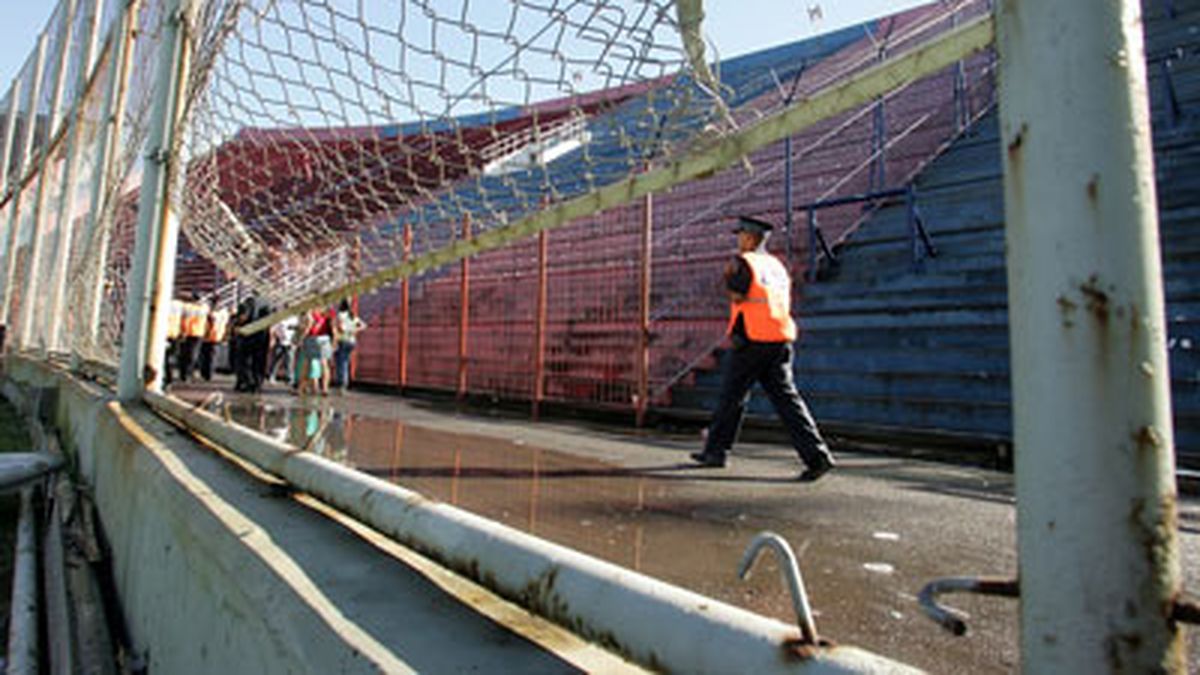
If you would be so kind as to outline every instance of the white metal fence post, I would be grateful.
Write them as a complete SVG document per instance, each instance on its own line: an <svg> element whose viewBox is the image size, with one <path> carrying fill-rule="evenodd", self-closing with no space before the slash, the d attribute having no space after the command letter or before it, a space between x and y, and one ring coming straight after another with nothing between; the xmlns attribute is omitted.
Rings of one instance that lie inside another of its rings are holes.
<svg viewBox="0 0 1200 675"><path fill-rule="evenodd" d="M16 198L11 186L12 178L17 172L9 170L14 158L14 151L16 144L16 119L20 111L22 81L19 75L14 79L9 92L10 100L3 135L3 149L0 153L0 200L4 201L0 214L0 221L6 229L0 230L0 237L4 237L4 253L0 260L0 271L7 269L7 258L9 251L10 234L16 226L14 204ZM5 314L0 311L0 325L5 323ZM4 340L0 339L0 345Z"/></svg>
<svg viewBox="0 0 1200 675"><path fill-rule="evenodd" d="M74 25L77 0L64 0L60 6L64 8L63 25L59 34L52 91L47 114L45 137L39 152L37 183L31 227L30 250L25 271L25 282L22 288L23 300L20 307L19 334L16 346L23 349L31 347L34 339L34 323L39 316L31 299L41 297L40 281L41 261L47 233L41 224L45 215L48 186L53 160L54 140L60 118L71 44L74 38Z"/></svg>
<svg viewBox="0 0 1200 675"><path fill-rule="evenodd" d="M122 125L125 114L133 51L133 40L139 25L141 0L129 0L123 10L114 37L110 86L107 92L101 117L103 125L97 145L98 149L90 191L91 203L85 226L83 242L97 241L89 264L93 271L94 285L86 294L82 314L84 326L80 340L93 348L98 344L100 337L101 312L105 295L105 275L110 237L95 232L105 228L105 213L111 213L106 198L110 180L121 180L115 175L122 135ZM80 351L74 348L73 355Z"/></svg>
<svg viewBox="0 0 1200 675"><path fill-rule="evenodd" d="M173 281L175 239L178 233L178 221L171 211L169 188L173 166L176 129L186 88L187 41L185 33L188 22L185 7L197 7L202 0L165 0L163 10L165 16L154 97L147 137L148 155L142 176L132 267L127 288L121 355L118 377L118 397L125 401L139 398L146 384L154 384L161 376L160 368L150 375L143 371L150 364L150 352L156 352L154 359L161 365L161 348L150 340L156 289L163 284L169 288ZM164 252L169 252L170 259L165 259ZM165 315L160 323L165 326Z"/></svg>
<svg viewBox="0 0 1200 675"><path fill-rule="evenodd" d="M1004 160L1021 605L1022 662L1028 672L1184 672L1181 635L1167 617L1180 582L1176 537L1173 439L1155 189L1140 3L1136 0L1105 2L998 2L999 91Z"/></svg>
<svg viewBox="0 0 1200 675"><path fill-rule="evenodd" d="M86 87L95 64L99 24L103 11L103 0L84 0L87 4L85 30L77 75L76 99L71 114L68 146L61 188L59 196L57 244L52 258L53 270L50 279L50 301L47 319L46 342L48 351L59 351L63 347L59 339L62 325L63 299L65 295L66 279L72 251L76 186L84 133L84 117L87 99Z"/></svg>
<svg viewBox="0 0 1200 675"><path fill-rule="evenodd" d="M44 67L47 38L44 30L39 38L35 52L35 63L29 99L30 103L23 129L17 165L9 181L13 191L8 217L8 242L5 253L3 272L4 289L0 306L0 322L4 323L11 333L12 323L10 315L12 295L12 285L15 274L20 231L22 182L29 167L36 127L36 112L37 102L40 97L42 72Z"/></svg>
<svg viewBox="0 0 1200 675"><path fill-rule="evenodd" d="M5 122L3 137L3 149L0 153L0 189L6 194L10 188L10 166L12 161L15 142L16 119L20 111L20 100L22 85L22 80L18 77L14 79L10 91L10 98L8 116Z"/></svg>

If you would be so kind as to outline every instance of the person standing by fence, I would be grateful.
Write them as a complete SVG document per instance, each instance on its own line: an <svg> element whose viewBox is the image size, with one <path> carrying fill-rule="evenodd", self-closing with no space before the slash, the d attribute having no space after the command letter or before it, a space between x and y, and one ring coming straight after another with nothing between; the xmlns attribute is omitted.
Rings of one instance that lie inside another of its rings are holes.
<svg viewBox="0 0 1200 675"><path fill-rule="evenodd" d="M201 376L206 382L211 381L217 345L225 339L229 321L227 309L218 309L214 306L209 309L206 321L202 344L200 345L199 366Z"/></svg>
<svg viewBox="0 0 1200 675"><path fill-rule="evenodd" d="M351 357L356 346L357 334L368 326L357 314L349 301L343 300L340 305L337 317L338 322L337 345L334 357L335 364L334 385L344 393L350 383L350 373Z"/></svg>
<svg viewBox="0 0 1200 675"><path fill-rule="evenodd" d="M814 482L834 467L835 462L808 408L795 387L793 368L793 343L797 336L796 326L790 314L791 279L784 264L765 250L765 242L774 226L757 218L741 217L733 232L737 235L738 254L725 271L725 283L732 303L728 330L733 347L727 356L719 401L713 414L704 449L690 456L704 467L722 467L739 433L751 387L756 380L762 385L788 432L794 448L807 467L797 478L803 482Z"/></svg>
<svg viewBox="0 0 1200 675"><path fill-rule="evenodd" d="M200 345L205 333L205 326L208 314L208 306L201 299L198 293L193 291L188 302L183 303L181 322L181 335L178 354L179 366L179 380L187 383L195 368Z"/></svg>
<svg viewBox="0 0 1200 675"><path fill-rule="evenodd" d="M298 321L297 317L289 317L271 326L270 332L272 346L270 361L267 369L268 381L275 382L281 363L283 368L284 381L295 386L298 378L294 378L293 369L296 336Z"/></svg>

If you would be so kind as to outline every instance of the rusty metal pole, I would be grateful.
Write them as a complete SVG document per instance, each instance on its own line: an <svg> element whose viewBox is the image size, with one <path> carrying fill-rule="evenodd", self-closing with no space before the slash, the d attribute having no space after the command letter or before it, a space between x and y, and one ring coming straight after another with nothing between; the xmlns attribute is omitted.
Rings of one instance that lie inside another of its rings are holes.
<svg viewBox="0 0 1200 675"><path fill-rule="evenodd" d="M458 367L456 397L460 401L465 399L467 392L468 366L469 295L469 281L470 261L469 257L464 257L461 262L461 290L458 341ZM462 228L462 237L465 242L471 239L471 228L470 215L466 214L463 219Z"/></svg>
<svg viewBox="0 0 1200 675"><path fill-rule="evenodd" d="M534 365L534 374L532 398L532 417L535 421L539 419L541 402L543 401L545 392L545 353L548 300L548 231L540 230L538 237L538 281L535 324Z"/></svg>
<svg viewBox="0 0 1200 675"><path fill-rule="evenodd" d="M1141 8L1139 0L1104 2L1020 2L1008 0L997 3L1000 111L1004 159L1020 588L1022 664L1039 672L1186 672L1181 631L1168 617L1180 585L1174 457L1163 288Z"/></svg>
<svg viewBox="0 0 1200 675"><path fill-rule="evenodd" d="M399 328L398 382L401 392L407 386L408 376L409 326L410 279L406 276L401 280L400 289L400 305ZM408 262L412 252L412 233L411 224L405 222L403 238L403 262Z"/></svg>
<svg viewBox="0 0 1200 675"><path fill-rule="evenodd" d="M644 196L642 225L638 346L637 359L637 393L635 399L635 408L636 426L641 428L644 424L649 402L649 371L650 361L649 348L652 258L653 200L651 193Z"/></svg>

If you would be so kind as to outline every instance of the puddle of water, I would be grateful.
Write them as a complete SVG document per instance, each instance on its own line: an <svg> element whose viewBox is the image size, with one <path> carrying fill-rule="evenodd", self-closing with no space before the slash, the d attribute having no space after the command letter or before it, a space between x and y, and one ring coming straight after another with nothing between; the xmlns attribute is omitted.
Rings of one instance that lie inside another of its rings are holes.
<svg viewBox="0 0 1200 675"><path fill-rule="evenodd" d="M493 520L636 571L788 623L795 621L791 600L777 560L768 554L759 558L748 581L740 581L735 574L746 546L763 529L778 532L794 545L821 632L923 667L944 666L954 650L964 671L988 672L961 642L938 642L938 652L914 642L911 649L899 649L888 632L911 631L916 624L941 638L915 611L897 612L895 600L920 587L910 577L925 573L906 561L903 575L887 562L860 562L879 555L877 541L899 542L899 533L836 525L854 520L853 516L840 521L795 510L794 485L706 482L676 467L628 468L534 446L524 439L510 441L407 425L397 419L380 419L290 398L235 401L228 409L232 420L298 447ZM854 510L836 500L829 508Z"/></svg>

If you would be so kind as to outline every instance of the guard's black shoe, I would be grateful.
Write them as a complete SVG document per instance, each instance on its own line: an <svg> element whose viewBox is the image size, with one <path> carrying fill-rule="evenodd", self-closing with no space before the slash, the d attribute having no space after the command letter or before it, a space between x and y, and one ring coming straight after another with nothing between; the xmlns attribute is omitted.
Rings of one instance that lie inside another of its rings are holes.
<svg viewBox="0 0 1200 675"><path fill-rule="evenodd" d="M702 451L689 454L692 459L704 467L711 468L720 468L725 466L725 457L711 454Z"/></svg>
<svg viewBox="0 0 1200 675"><path fill-rule="evenodd" d="M834 468L835 464L829 460L822 460L807 467L796 479L800 482L812 483L816 481Z"/></svg>

